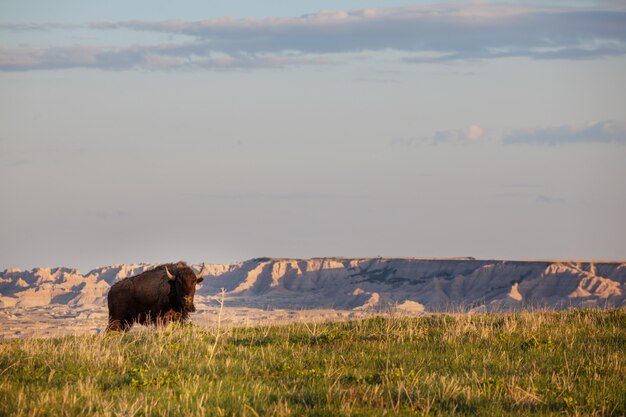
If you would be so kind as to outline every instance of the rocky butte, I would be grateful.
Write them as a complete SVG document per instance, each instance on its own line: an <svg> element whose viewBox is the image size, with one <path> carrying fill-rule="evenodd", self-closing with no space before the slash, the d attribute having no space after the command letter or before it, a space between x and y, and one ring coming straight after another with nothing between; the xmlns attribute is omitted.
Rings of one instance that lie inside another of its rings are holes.
<svg viewBox="0 0 626 417"><path fill-rule="evenodd" d="M192 267L206 278L196 293L197 307L214 305L216 296L224 289L226 305L232 307L305 310L310 309L328 309L357 311L388 310L411 312L426 312L507 311L526 308L615 307L626 306L626 261L520 261L478 260L470 258L436 259L402 258L331 258L293 259L259 258L232 264L206 264L200 271L200 264ZM73 268L36 268L26 271L8 269L0 273L0 309L7 314L15 310L59 305L71 310L101 310L106 304L106 292L116 280L141 273L155 264L135 264L100 267L84 274Z"/></svg>

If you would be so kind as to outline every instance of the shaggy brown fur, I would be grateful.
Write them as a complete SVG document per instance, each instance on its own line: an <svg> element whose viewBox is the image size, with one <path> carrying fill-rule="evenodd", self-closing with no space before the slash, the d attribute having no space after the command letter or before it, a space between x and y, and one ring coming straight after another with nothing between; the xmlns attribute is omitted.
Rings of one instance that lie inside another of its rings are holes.
<svg viewBox="0 0 626 417"><path fill-rule="evenodd" d="M165 324L170 321L184 321L188 319L189 313L196 311L193 302L196 283L201 282L203 278L196 276L192 269L183 262L161 265L151 270L146 271L139 275L127 278L117 282L110 289L107 297L109 313L109 319L107 331L128 331L134 323L147 324ZM167 272L173 276L169 279Z"/></svg>

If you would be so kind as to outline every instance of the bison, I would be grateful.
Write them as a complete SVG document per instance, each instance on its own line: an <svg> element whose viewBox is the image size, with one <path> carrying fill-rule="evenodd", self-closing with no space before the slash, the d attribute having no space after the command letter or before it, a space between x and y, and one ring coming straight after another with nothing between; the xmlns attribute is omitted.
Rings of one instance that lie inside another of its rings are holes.
<svg viewBox="0 0 626 417"><path fill-rule="evenodd" d="M197 276L191 268L182 261L175 264L164 264L135 276L118 281L110 288L107 298L109 314L109 319L107 331L128 331L134 323L160 325L172 321L184 321L188 319L189 313L196 311L193 302L196 284L203 281L202 276Z"/></svg>

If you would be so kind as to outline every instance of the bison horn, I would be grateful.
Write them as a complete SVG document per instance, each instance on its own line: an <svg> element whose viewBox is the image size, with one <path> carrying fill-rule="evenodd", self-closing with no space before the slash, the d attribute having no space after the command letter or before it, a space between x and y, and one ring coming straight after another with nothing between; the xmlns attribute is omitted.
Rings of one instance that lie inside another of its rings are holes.
<svg viewBox="0 0 626 417"><path fill-rule="evenodd" d="M166 276L167 276L169 280L174 280L174 276L170 273L166 265L165 270Z"/></svg>
<svg viewBox="0 0 626 417"><path fill-rule="evenodd" d="M205 263L203 261L202 267L201 265L200 270L197 276L197 282L202 282L203 280L202 272L203 273L205 267Z"/></svg>

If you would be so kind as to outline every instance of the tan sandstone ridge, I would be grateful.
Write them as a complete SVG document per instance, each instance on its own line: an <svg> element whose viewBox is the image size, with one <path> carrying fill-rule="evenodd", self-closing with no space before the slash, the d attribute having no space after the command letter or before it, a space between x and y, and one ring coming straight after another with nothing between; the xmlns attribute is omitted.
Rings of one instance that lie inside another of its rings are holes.
<svg viewBox="0 0 626 417"><path fill-rule="evenodd" d="M214 304L216 295L224 288L227 306L299 309L329 308L342 310L399 308L428 311L463 311L475 309L495 309L504 310L542 307L563 308L580 306L589 307L626 306L626 262L540 261L500 261L465 258L449 259L418 259L374 258L354 259L334 258L290 259L258 258L234 264L205 264L201 272L199 264L192 267L206 278L197 292L197 306ZM5 309L61 305L75 309L100 308L106 306L106 294L112 283L119 279L135 275L156 265L150 264L114 265L95 269L84 275L72 268L36 268L26 271L11 269L0 272L0 308Z"/></svg>
<svg viewBox="0 0 626 417"><path fill-rule="evenodd" d="M218 300L222 287L225 292L225 309L220 319L232 325L360 318L383 311L401 314L421 314L431 312L459 312L508 311L522 309L588 307L601 308L626 306L626 261L595 262L579 261L515 261L477 260L470 258L441 259L393 258L332 258L290 259L258 258L233 264L217 264L193 265L194 269L206 278L195 294L198 312L192 315L194 322L211 325L217 320ZM102 331L107 320L106 293L116 280L135 275L151 268L156 264L111 265L95 269L84 275L79 270L68 268L36 268L26 271L7 269L0 274L0 338L54 335Z"/></svg>

